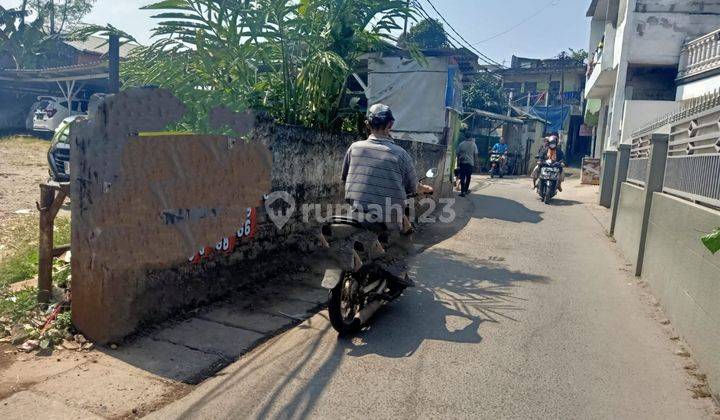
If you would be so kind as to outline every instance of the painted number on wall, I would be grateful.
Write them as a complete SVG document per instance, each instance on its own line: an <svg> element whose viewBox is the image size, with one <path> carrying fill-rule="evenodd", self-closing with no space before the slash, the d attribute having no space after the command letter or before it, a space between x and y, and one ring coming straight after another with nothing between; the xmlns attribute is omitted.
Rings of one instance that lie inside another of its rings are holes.
<svg viewBox="0 0 720 420"><path fill-rule="evenodd" d="M242 239L250 239L254 237L256 228L256 209L252 208L247 208L245 219L240 227L236 230L235 234L229 237L224 237L212 247L207 246L199 249L197 253L187 260L194 264L198 264L204 259L208 259L215 253L231 254Z"/></svg>

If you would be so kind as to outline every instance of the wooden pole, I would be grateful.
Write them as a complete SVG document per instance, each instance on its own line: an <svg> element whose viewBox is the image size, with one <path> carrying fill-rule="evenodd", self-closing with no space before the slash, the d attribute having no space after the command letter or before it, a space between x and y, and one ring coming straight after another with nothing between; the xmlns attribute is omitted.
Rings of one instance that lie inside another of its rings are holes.
<svg viewBox="0 0 720 420"><path fill-rule="evenodd" d="M55 199L55 190L51 186L44 184L40 184L40 195L39 212L40 214L39 227L40 234L39 239L39 256L38 279L38 303L48 303L49 301L52 289L52 276L54 215L52 215L52 209Z"/></svg>

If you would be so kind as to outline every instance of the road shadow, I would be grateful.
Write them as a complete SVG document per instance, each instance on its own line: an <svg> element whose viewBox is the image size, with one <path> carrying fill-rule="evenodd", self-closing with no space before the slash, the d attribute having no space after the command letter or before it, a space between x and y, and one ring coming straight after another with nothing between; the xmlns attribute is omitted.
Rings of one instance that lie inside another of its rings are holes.
<svg viewBox="0 0 720 420"><path fill-rule="evenodd" d="M550 205L555 206L573 206L582 204L583 203L575 200L569 200L563 199L553 198L550 203Z"/></svg>
<svg viewBox="0 0 720 420"><path fill-rule="evenodd" d="M355 363L365 356L372 355L387 358L411 358L427 340L481 345L483 339L478 330L483 323L521 322L517 315L524 310L526 299L517 296L517 290L525 283L546 283L550 280L546 277L509 270L502 259L480 260L446 249L432 249L421 256L423 260L414 271L418 279L418 287L410 290L402 298L380 310L366 328L351 337L338 337L326 319L325 312L301 325L290 335L277 337L272 345L266 345L245 357L240 368L227 375L199 400L185 409L180 418L203 417L202 410L210 410L214 400L222 398L222 404L227 404L228 399L222 395L230 388L256 386L252 392L258 399L251 409L247 409L247 401L240 402L229 412L236 417L299 419L313 416L317 405L343 364L351 360ZM249 376L255 376L254 380L247 382Z"/></svg>
<svg viewBox="0 0 720 420"><path fill-rule="evenodd" d="M472 217L481 219L485 218L505 221L515 223L529 223L536 224L542 221L542 212L532 210L517 201L497 196L475 194L470 196L475 208Z"/></svg>
<svg viewBox="0 0 720 420"><path fill-rule="evenodd" d="M419 287L407 291L399 301L385 307L378 313L369 326L358 337L363 341L359 344L345 343L350 350L348 356L361 357L370 353L392 358L412 356L425 340L433 340L460 343L479 343L483 340L478 331L482 323L518 322L515 313L523 311L525 299L515 296L515 289L525 282L544 283L550 281L546 277L509 270L501 260L480 260L446 249L433 249L421 255L421 271L414 270L411 275L417 279Z"/></svg>

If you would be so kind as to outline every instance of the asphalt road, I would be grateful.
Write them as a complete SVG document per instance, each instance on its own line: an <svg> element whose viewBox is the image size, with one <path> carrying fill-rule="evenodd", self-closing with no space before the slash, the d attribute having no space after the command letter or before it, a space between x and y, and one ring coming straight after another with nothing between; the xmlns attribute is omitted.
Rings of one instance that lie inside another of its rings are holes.
<svg viewBox="0 0 720 420"><path fill-rule="evenodd" d="M693 380L682 368L691 361L675 354L680 344L670 339L669 327L660 326L659 315L585 203L594 197L586 188L569 184L554 205L544 206L528 187L528 180L495 180L463 201L460 230L414 259L414 272L420 286L376 315L371 327L351 339L338 339L322 312L293 330L272 339L197 388L194 392L153 415L159 418L623 418L661 418L688 419L713 417L716 409L708 399L692 399Z"/></svg>

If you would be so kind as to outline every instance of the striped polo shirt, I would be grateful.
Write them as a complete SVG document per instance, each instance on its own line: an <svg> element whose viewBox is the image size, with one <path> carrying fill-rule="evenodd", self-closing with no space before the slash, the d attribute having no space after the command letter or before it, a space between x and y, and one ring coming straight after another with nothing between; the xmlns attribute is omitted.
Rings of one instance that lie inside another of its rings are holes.
<svg viewBox="0 0 720 420"><path fill-rule="evenodd" d="M392 205L402 205L410 194L416 194L418 180L412 159L406 150L394 143L391 138L379 138L372 135L366 140L353 143L346 153L343 165L342 179L345 183L345 200L359 208L367 209L370 204L385 206L388 197Z"/></svg>

